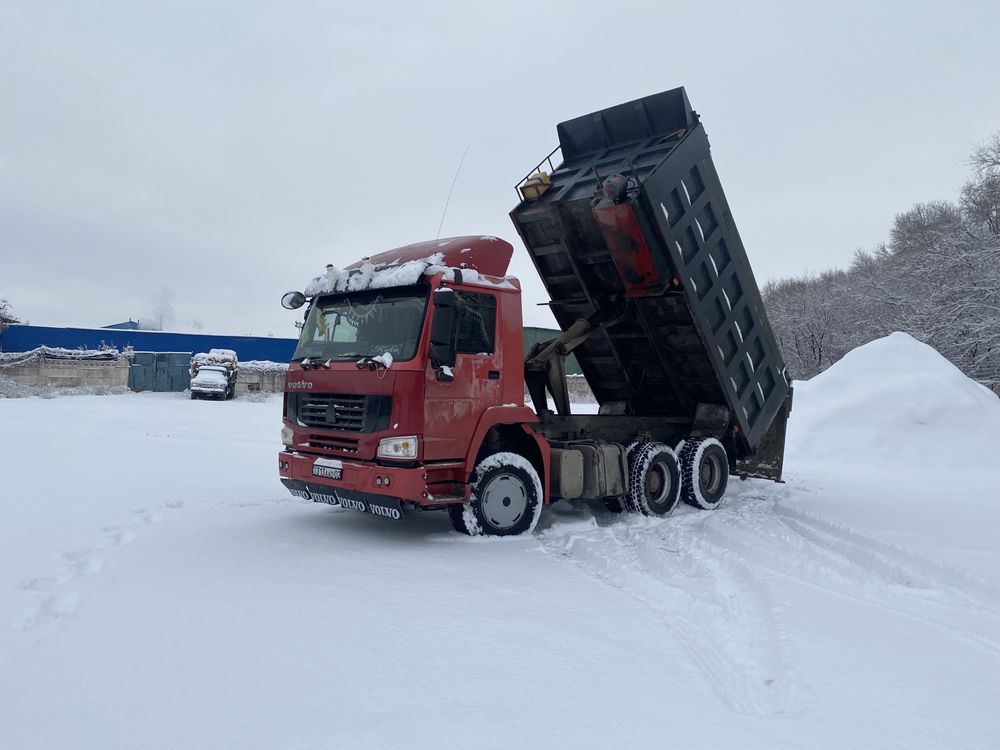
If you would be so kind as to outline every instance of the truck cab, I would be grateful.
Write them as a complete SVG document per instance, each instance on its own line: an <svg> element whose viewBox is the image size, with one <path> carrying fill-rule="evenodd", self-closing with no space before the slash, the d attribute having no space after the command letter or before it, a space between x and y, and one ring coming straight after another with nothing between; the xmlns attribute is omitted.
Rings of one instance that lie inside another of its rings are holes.
<svg viewBox="0 0 1000 750"><path fill-rule="evenodd" d="M494 237L460 237L397 248L342 270L330 268L307 287L311 301L305 312L301 336L286 378L282 437L286 448L279 456L279 471L286 487L300 497L354 508L397 519L405 509L446 509L469 501L470 477L486 441L497 446L502 432L527 455L537 475L544 475L543 440L529 428L536 416L524 403L523 350L519 281L505 274L514 248L508 243ZM535 511L525 505L518 520L532 521L524 514Z"/></svg>

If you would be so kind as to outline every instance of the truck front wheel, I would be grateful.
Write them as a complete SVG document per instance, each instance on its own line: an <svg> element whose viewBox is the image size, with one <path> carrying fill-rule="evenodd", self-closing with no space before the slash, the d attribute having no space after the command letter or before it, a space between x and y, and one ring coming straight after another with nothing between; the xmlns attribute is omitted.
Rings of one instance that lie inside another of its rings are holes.
<svg viewBox="0 0 1000 750"><path fill-rule="evenodd" d="M704 510L714 510L722 501L727 486L729 475L729 462L725 449L716 438L689 438L679 445L678 455L681 467L682 495L686 503Z"/></svg>
<svg viewBox="0 0 1000 750"><path fill-rule="evenodd" d="M448 511L454 527L457 531L471 535L507 536L528 533L534 529L540 515L543 499L540 480L538 474L530 462L521 455L510 452L498 452L486 457L478 463L473 473L470 504L451 506Z"/></svg>

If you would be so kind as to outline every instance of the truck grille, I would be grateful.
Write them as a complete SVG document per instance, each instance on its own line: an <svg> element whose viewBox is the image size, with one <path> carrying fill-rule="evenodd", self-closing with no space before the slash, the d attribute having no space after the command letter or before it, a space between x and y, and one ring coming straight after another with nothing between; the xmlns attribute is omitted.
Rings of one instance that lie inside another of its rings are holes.
<svg viewBox="0 0 1000 750"><path fill-rule="evenodd" d="M302 426L345 432L370 432L387 428L391 410L391 397L382 395L314 393L288 393L289 417Z"/></svg>
<svg viewBox="0 0 1000 750"><path fill-rule="evenodd" d="M322 450L339 451L349 453L359 453L359 441L355 439L310 434L308 444L309 447Z"/></svg>

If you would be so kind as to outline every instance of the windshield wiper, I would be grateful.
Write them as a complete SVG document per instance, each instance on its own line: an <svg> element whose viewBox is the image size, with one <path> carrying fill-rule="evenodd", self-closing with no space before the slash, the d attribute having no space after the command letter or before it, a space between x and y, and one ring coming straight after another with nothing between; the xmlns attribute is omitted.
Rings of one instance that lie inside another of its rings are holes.
<svg viewBox="0 0 1000 750"><path fill-rule="evenodd" d="M308 356L293 358L291 363L300 363L303 369L317 369L322 368L329 369L330 363L337 361L346 361L355 360L356 363L363 362L367 364L367 360L371 359L371 355L362 353L352 352L347 353L339 353L334 356L327 358L320 356ZM364 365L358 365L359 369Z"/></svg>
<svg viewBox="0 0 1000 750"><path fill-rule="evenodd" d="M355 364L358 369L362 369L367 368L371 370L377 370L380 366L385 369L388 369L388 366L382 358L384 354L378 355L362 355L360 359Z"/></svg>
<svg viewBox="0 0 1000 750"><path fill-rule="evenodd" d="M306 356L297 360L293 358L292 362L300 361L301 367L305 370L310 369L317 369L322 367L328 369L329 367L330 360L328 359L324 361L320 359L314 361L312 357Z"/></svg>

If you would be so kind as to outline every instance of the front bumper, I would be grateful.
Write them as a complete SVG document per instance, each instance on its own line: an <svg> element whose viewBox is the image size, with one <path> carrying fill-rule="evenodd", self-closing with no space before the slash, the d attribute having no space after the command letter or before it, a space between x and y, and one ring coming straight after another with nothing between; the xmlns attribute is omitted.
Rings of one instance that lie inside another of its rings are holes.
<svg viewBox="0 0 1000 750"><path fill-rule="evenodd" d="M391 499L426 509L438 508L468 499L468 485L461 481L463 468L460 462L432 466L396 467L361 461L338 460L285 450L278 454L280 480L293 495L328 503L343 498L355 500L377 499ZM340 479L332 479L314 474L313 468L318 459L325 470L338 464L342 471Z"/></svg>

